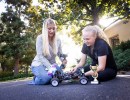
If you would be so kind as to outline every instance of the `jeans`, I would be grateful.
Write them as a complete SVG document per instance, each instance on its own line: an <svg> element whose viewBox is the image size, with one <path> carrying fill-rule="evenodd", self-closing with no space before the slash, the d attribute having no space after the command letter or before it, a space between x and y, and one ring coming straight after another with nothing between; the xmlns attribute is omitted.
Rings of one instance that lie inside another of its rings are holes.
<svg viewBox="0 0 130 100"><path fill-rule="evenodd" d="M33 79L34 84L38 85L42 85L47 84L49 83L52 77L48 75L47 70L45 70L45 66L40 66L34 67L36 66L31 66L32 73L35 75L34 81Z"/></svg>
<svg viewBox="0 0 130 100"><path fill-rule="evenodd" d="M28 84L42 85L49 84L51 79L52 79L52 76L48 75L48 71L44 69L47 67L40 65L42 66L38 66L34 67L36 66L31 66L32 73L33 73L35 77L31 83ZM57 65L56 66L56 70L60 71L61 73L62 75L63 73L63 72L61 68Z"/></svg>

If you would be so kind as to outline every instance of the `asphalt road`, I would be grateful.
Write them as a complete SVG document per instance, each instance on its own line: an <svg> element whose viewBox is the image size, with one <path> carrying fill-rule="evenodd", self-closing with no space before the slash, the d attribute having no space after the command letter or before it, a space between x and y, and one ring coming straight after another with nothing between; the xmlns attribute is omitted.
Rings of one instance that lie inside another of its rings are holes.
<svg viewBox="0 0 130 100"><path fill-rule="evenodd" d="M54 87L50 85L28 85L29 80L25 80L6 82L0 82L0 100L130 100L130 75L126 76L117 76L117 78L113 80L105 82L100 83L102 84L97 85L93 85L89 83L86 85L82 85L77 82L71 83L63 83L58 86L59 87Z"/></svg>

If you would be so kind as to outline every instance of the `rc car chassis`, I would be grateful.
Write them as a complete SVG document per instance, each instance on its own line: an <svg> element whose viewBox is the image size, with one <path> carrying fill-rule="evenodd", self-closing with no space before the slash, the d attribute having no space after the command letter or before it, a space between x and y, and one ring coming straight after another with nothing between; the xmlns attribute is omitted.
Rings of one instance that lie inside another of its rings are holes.
<svg viewBox="0 0 130 100"><path fill-rule="evenodd" d="M72 80L77 79L78 79L80 83L80 84L84 85L88 83L88 79L84 76L84 73L83 68L79 68L78 70L77 68L77 71L73 73L65 72L64 73L62 69L60 70L55 71L54 75L52 77L51 81L51 85L55 87L59 85L59 83L60 83L64 80L69 80L74 79Z"/></svg>

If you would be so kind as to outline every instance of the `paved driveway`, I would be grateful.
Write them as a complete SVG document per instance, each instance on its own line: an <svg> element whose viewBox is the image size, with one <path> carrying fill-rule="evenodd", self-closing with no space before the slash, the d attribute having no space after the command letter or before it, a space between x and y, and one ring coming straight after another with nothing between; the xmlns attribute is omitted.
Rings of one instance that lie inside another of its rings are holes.
<svg viewBox="0 0 130 100"><path fill-rule="evenodd" d="M102 82L101 84L97 85L92 85L89 83L86 85L82 85L77 82L73 83L63 83L61 84L57 87L53 87L50 85L29 85L27 84L29 80L14 81L8 82L1 82L0 85L0 100L130 100L130 75L126 75L128 76L117 76L117 78L113 80L106 82Z"/></svg>

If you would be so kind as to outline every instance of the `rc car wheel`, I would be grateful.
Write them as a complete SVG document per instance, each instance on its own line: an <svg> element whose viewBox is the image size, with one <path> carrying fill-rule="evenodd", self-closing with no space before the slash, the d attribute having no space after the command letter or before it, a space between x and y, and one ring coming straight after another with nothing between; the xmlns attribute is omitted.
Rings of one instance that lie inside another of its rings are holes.
<svg viewBox="0 0 130 100"><path fill-rule="evenodd" d="M51 85L55 87L59 85L59 79L57 78L52 78L51 81Z"/></svg>
<svg viewBox="0 0 130 100"><path fill-rule="evenodd" d="M85 77L81 77L80 79L80 83L83 85L87 84L88 82L87 78Z"/></svg>

